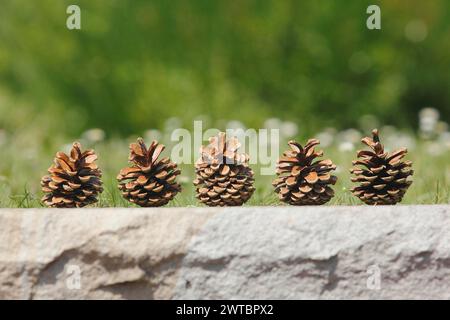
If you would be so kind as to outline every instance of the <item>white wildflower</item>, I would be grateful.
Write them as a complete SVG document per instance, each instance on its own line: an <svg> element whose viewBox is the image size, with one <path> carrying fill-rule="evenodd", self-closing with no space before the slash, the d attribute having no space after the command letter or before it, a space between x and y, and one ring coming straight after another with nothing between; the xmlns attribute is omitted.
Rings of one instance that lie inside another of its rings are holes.
<svg viewBox="0 0 450 320"><path fill-rule="evenodd" d="M82 138L86 140L91 143L94 143L103 141L105 137L105 132L101 129L97 128L93 128L86 131L82 134Z"/></svg>
<svg viewBox="0 0 450 320"><path fill-rule="evenodd" d="M286 121L281 124L280 132L283 137L290 138L296 136L298 132L298 128L297 124L291 121Z"/></svg>
<svg viewBox="0 0 450 320"><path fill-rule="evenodd" d="M145 131L144 136L144 140L149 142L154 140L161 141L163 135L162 134L159 130L154 129L150 129L150 130Z"/></svg>
<svg viewBox="0 0 450 320"><path fill-rule="evenodd" d="M349 141L342 141L338 146L339 151L343 152L347 152L352 151L356 148L355 147L353 143Z"/></svg>
<svg viewBox="0 0 450 320"><path fill-rule="evenodd" d="M268 118L264 123L264 128L271 129L281 129L282 123L282 121L280 119L276 118Z"/></svg>

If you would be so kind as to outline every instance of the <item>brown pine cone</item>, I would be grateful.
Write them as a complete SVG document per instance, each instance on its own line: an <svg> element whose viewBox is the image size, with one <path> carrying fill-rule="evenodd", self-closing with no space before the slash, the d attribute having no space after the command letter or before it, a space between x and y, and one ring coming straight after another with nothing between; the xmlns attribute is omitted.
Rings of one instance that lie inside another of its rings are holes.
<svg viewBox="0 0 450 320"><path fill-rule="evenodd" d="M203 203L209 206L239 206L246 202L252 195L255 189L253 186L253 172L248 165L249 159L248 154L237 154L240 144L237 138L233 137L227 141L225 133L221 132L218 136L213 137L209 139L210 144L206 147L202 146L201 151L201 156L195 164L196 178L193 183L196 187L197 198Z"/></svg>
<svg viewBox="0 0 450 320"><path fill-rule="evenodd" d="M320 143L318 139L312 139L307 142L304 148L298 143L294 141L289 141L290 150L284 152L282 157L279 159L276 173L279 177L275 179L272 183L281 201L285 202L292 205L321 205L327 202L334 196L334 192L330 186L336 183L337 177L330 173L337 168L330 160L315 160L323 155L323 151L315 152L314 147Z"/></svg>
<svg viewBox="0 0 450 320"><path fill-rule="evenodd" d="M95 163L97 156L92 149L81 153L81 145L76 141L72 148L69 156L62 152L58 152L54 160L54 164L48 169L49 175L44 176L41 180L42 189L45 194L41 200L46 206L51 207L65 208L82 207L97 202L97 196L103 191L101 179L101 172Z"/></svg>
<svg viewBox="0 0 450 320"><path fill-rule="evenodd" d="M158 159L165 146L154 140L147 150L147 148L142 138L138 138L137 143L130 144L130 152L129 161L134 164L130 167L123 168L117 176L119 183L118 187L122 192L123 197L129 201L143 207L157 207L165 205L181 190L181 186L176 182L176 176L180 174L180 170L177 169L177 164L171 162L169 158Z"/></svg>
<svg viewBox="0 0 450 320"><path fill-rule="evenodd" d="M358 151L357 157L361 159L352 162L355 167L349 171L357 177L351 178L352 182L356 182L360 185L352 188L351 192L366 204L371 205L392 205L400 202L412 182L408 177L413 175L412 165L412 161L400 161L407 154L407 149L403 148L390 153L385 152L383 146L380 142L378 130L374 129L372 132L373 138L366 137L361 141L373 150L368 150Z"/></svg>

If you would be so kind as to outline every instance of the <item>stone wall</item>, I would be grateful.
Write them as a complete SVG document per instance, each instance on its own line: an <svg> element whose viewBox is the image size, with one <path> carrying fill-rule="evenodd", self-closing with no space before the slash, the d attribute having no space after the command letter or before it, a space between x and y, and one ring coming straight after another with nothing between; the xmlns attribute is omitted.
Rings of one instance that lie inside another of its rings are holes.
<svg viewBox="0 0 450 320"><path fill-rule="evenodd" d="M400 299L431 298L450 299L450 206L330 207L283 207L119 209L0 209L0 299L35 299L227 299Z"/></svg>

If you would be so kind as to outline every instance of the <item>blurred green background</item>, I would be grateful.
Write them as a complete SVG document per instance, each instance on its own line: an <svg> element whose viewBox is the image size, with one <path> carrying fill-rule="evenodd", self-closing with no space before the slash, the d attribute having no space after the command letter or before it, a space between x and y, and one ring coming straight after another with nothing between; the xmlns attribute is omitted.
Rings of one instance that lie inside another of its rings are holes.
<svg viewBox="0 0 450 320"><path fill-rule="evenodd" d="M11 105L2 105L1 128L14 131L21 125L28 126L35 121L52 131L76 135L91 127L99 127L111 134L131 134L150 128L161 128L168 117L178 116L185 126L192 126L192 119L199 115L207 115L215 126L215 120L239 118L246 126L260 127L266 118L272 116L296 121L304 132L315 132L324 126L343 128L356 126L360 116L368 113L376 115L383 123L409 128L417 128L417 112L423 107L432 106L440 111L444 120L450 117L450 2L446 0L422 1L338 1L260 0L248 1L126 0L66 1L44 0L3 0L0 5L0 81L1 95L12 95ZM382 15L382 31L366 29L366 9L369 4L380 4ZM77 3L81 8L82 30L74 31L66 29L66 6Z"/></svg>
<svg viewBox="0 0 450 320"><path fill-rule="evenodd" d="M222 129L231 126L253 128L285 126L286 136L302 139L319 134L325 147L334 145L337 153L352 151L344 156L346 162L350 161L359 140L378 124L393 146L408 146L424 158L416 160L426 166L432 161L441 164L416 191L440 189L450 181L450 136L448 125L450 114L450 2L446 0L333 1L265 0L242 1L134 0L1 0L0 5L0 186L4 190L0 205L23 205L14 200L17 195L39 194L39 177L44 174L54 153L80 137L86 146L105 151L102 164L110 181L114 181L115 172L126 163L127 144L137 136L159 137L167 144L167 132L176 127L192 128L193 119L204 120L204 128L215 127ZM66 9L71 3L81 6L82 30L68 30ZM381 6L382 30L368 30L366 9L371 3ZM447 192L442 200L435 200L434 194L420 202L449 202ZM418 131L424 140L416 141Z"/></svg>

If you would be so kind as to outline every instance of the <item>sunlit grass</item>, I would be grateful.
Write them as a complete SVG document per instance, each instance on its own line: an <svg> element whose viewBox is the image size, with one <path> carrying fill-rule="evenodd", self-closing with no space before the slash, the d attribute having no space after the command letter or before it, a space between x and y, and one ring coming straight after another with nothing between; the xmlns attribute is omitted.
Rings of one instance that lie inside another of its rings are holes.
<svg viewBox="0 0 450 320"><path fill-rule="evenodd" d="M22 142L1 145L2 159L0 166L0 207L26 208L37 207L42 207L40 200L42 196L40 189L40 179L52 162L54 154L64 146L56 144L45 147L39 146L29 146L25 149ZM406 194L402 204L439 204L450 203L450 151L437 155L433 155L428 152L424 143L418 143L415 149L410 151L406 157L414 162L413 167L415 171L413 178L414 182ZM116 176L119 170L127 164L129 140L123 139L113 139L93 145L87 144L83 147L94 147L99 156L98 163L103 172L104 191L99 198L99 202L94 206L103 207L128 207L133 205L123 199L117 187ZM338 183L334 186L335 196L327 205L359 205L363 204L348 191L352 186L349 170L356 151L341 151L334 147L323 148L326 158L330 158L337 166ZM255 182L256 190L253 196L246 204L247 206L268 205L281 205L273 191L271 183L274 176L262 176L258 166L253 166L255 173ZM183 189L168 206L200 206L195 196L195 191L192 181L194 177L194 165L180 165L182 172L179 179Z"/></svg>

